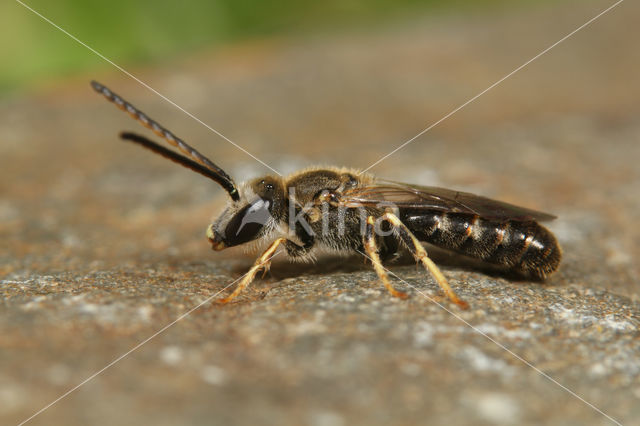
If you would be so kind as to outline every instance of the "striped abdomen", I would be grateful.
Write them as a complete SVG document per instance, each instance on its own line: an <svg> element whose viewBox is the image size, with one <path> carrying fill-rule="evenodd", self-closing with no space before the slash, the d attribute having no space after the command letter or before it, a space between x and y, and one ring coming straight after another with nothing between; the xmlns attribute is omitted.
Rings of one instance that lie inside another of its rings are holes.
<svg viewBox="0 0 640 426"><path fill-rule="evenodd" d="M482 218L476 215L454 213L405 211L400 218L420 240L494 264L504 265L514 270L534 277L543 278L557 270L561 257L561 250L553 234L535 221L495 220Z"/></svg>

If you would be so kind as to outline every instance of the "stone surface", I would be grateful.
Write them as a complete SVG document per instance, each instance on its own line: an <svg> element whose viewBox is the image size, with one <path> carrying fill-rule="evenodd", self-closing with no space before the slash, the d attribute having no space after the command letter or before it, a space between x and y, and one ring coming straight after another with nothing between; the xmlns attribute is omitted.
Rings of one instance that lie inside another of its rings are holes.
<svg viewBox="0 0 640 426"><path fill-rule="evenodd" d="M602 412L624 424L640 424L640 263L640 168L640 96L637 3L625 3L371 170L391 179L463 189L557 214L560 218L549 224L566 252L560 270L544 283L515 281L457 257L435 251L434 257L460 295L472 305L469 311L428 300L439 294L432 278L406 260L392 267L396 285L412 294L405 302L390 297L360 258L324 258L315 265L290 264L281 259L236 302L224 307L208 300L242 276L254 259L240 250L211 253L203 232L226 199L219 188L198 176L117 140L118 130L141 128L90 91L87 81L74 81L43 94L3 101L0 107L0 302L0 423L18 424L129 351L133 351L32 420L29 424L305 424L317 426L360 424L612 424ZM508 14L425 20L392 29L242 45L155 69L134 72L144 81L282 173L317 163L364 168L608 6L602 2L568 2ZM97 77L217 161L239 180L269 172L255 161L133 81L116 74Z"/></svg>

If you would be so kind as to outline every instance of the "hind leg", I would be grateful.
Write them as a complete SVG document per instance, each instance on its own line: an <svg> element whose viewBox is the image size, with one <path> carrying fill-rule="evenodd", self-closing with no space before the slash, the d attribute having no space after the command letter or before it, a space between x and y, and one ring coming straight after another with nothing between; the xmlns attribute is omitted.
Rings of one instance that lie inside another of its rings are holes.
<svg viewBox="0 0 640 426"><path fill-rule="evenodd" d="M430 272L446 295L452 302L464 309L469 307L468 303L460 299L449 285L444 275L437 266L428 256L426 251L421 243L396 215L390 213L386 213L380 218L391 224L397 236L405 245L412 254L416 260L420 263Z"/></svg>

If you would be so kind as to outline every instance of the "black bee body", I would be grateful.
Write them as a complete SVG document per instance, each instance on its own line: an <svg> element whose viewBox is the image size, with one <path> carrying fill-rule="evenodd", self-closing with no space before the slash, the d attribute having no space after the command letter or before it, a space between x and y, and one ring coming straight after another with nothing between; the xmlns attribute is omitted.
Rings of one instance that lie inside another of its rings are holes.
<svg viewBox="0 0 640 426"><path fill-rule="evenodd" d="M400 218L419 240L478 259L488 263L505 266L524 275L539 278L544 278L557 269L561 256L561 251L554 235L543 226L534 221L522 221L487 219L474 214L417 211L413 209L401 210Z"/></svg>
<svg viewBox="0 0 640 426"><path fill-rule="evenodd" d="M121 138L138 144L213 180L224 188L230 196L230 203L206 231L214 251L263 240L271 243L231 294L221 301L227 302L236 297L254 278L258 270L267 268L278 247L283 247L291 259L312 260L317 247L339 252L358 252L369 258L382 282L393 296L404 298L407 294L393 289L381 260L395 257L404 246L434 277L451 301L462 307L469 306L457 297L440 270L427 255L421 241L492 263L505 266L517 272L542 279L556 270L561 259L561 250L553 234L537 222L554 219L551 215L471 194L447 189L380 180L371 175L347 169L329 167L304 170L287 177L269 176L255 179L238 186L228 174L192 147L107 88L96 82L92 82L93 88L146 127L180 150L185 156L165 148L143 136L131 133L122 133Z"/></svg>

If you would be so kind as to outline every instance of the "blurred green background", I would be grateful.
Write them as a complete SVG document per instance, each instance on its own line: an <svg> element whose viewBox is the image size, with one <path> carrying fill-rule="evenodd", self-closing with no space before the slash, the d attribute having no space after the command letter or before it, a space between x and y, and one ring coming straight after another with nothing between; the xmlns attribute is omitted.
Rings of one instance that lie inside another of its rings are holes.
<svg viewBox="0 0 640 426"><path fill-rule="evenodd" d="M182 2L162 0L125 1L71 0L61 1L25 0L24 3L120 65L134 65L177 60L182 55L236 41L267 37L296 36L324 32L377 29L419 16L434 14L495 11L496 8L513 7L532 0L352 0L304 1L287 0L261 1L227 0ZM68 76L83 74L90 70L106 69L111 66L14 0L0 3L0 24L4 30L4 36L0 40L0 54L6 63L0 68L0 95L19 92L39 84L47 84Z"/></svg>

